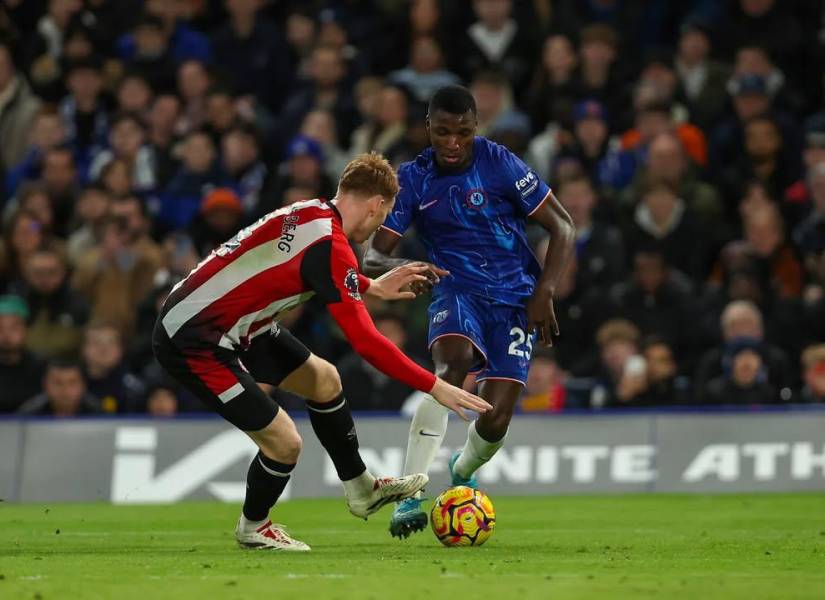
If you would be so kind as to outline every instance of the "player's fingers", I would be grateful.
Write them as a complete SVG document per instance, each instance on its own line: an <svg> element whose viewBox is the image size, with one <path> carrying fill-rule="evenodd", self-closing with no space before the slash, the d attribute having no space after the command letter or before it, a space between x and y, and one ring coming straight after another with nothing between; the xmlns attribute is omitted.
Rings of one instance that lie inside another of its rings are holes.
<svg viewBox="0 0 825 600"><path fill-rule="evenodd" d="M435 274L441 277L450 275L450 274L449 270L443 269L434 265L431 265L430 268Z"/></svg>
<svg viewBox="0 0 825 600"><path fill-rule="evenodd" d="M418 295L414 292L410 291L408 292L400 292L396 295L389 299L398 300L408 300L415 299Z"/></svg>
<svg viewBox="0 0 825 600"><path fill-rule="evenodd" d="M450 406L450 409L454 412L459 415L459 417L465 421L469 421L469 418L459 404L457 401L454 405Z"/></svg>
<svg viewBox="0 0 825 600"><path fill-rule="evenodd" d="M483 413L493 409L492 405L481 398L465 391L463 398L461 400L463 406L478 412Z"/></svg>

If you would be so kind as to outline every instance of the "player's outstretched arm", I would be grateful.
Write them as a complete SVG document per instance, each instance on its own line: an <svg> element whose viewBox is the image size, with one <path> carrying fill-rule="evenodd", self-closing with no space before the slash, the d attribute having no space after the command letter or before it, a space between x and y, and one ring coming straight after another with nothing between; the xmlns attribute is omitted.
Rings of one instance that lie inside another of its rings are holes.
<svg viewBox="0 0 825 600"><path fill-rule="evenodd" d="M533 294L526 307L528 320L532 332L536 330L540 342L552 346L552 338L560 333L554 310L553 299L558 282L568 265L575 241L575 229L571 217L555 197L552 192L548 192L548 196L530 216L536 221L551 235L543 269Z"/></svg>
<svg viewBox="0 0 825 600"><path fill-rule="evenodd" d="M369 246L362 262L362 272L369 277L377 277L386 273L397 267L412 263L409 259L395 258L391 256L401 237L396 233L382 226L374 235L370 241ZM411 285L411 291L416 294L426 292L439 282L441 277L447 276L450 272L429 263L420 263L428 266L427 270L423 272L427 281L415 282Z"/></svg>
<svg viewBox="0 0 825 600"><path fill-rule="evenodd" d="M441 404L454 411L463 419L468 420L463 409L469 409L483 413L493 408L487 402L461 389L448 384L414 362L376 329L369 314L363 304L359 303L337 303L327 305L327 309L338 324L355 351L374 367L388 376L418 390L429 393Z"/></svg>
<svg viewBox="0 0 825 600"><path fill-rule="evenodd" d="M425 275L430 266L422 262L411 262L404 265L396 267L376 279L370 281L365 294L384 300L415 299L416 293L412 291L412 286L429 281Z"/></svg>

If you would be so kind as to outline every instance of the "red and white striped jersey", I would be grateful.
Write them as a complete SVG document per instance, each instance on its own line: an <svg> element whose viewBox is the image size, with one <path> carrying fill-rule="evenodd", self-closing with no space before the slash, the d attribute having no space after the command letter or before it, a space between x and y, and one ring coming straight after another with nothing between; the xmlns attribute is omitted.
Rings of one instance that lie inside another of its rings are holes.
<svg viewBox="0 0 825 600"><path fill-rule="evenodd" d="M283 208L266 215L215 250L173 289L166 301L162 313L162 323L169 337L182 346L210 343L229 349L245 348L255 336L268 331L277 315L307 300L319 290L331 296L324 301L360 302L357 260L341 228L341 221L334 206L319 200L310 200ZM333 277L328 281L316 281L323 271ZM323 263L331 258L331 268L324 268ZM320 283L320 290L312 288L312 283Z"/></svg>
<svg viewBox="0 0 825 600"><path fill-rule="evenodd" d="M172 290L165 302L159 317L168 336L180 349L218 346L232 350L244 350L254 337L269 332L277 316L317 294L341 328L355 350L381 371L417 389L428 392L436 381L434 376L414 363L376 330L360 296L368 288L370 280L359 273L358 262L342 228L341 216L333 205L320 200L311 200L294 204L266 215L215 250Z"/></svg>

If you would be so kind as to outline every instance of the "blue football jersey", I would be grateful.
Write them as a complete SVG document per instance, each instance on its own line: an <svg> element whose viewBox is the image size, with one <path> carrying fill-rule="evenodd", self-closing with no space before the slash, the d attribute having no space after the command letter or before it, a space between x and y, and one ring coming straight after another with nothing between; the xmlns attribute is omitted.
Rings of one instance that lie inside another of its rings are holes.
<svg viewBox="0 0 825 600"><path fill-rule="evenodd" d="M400 165L398 173L401 188L392 211L383 226L400 235L413 223L426 248L432 263L451 272L435 289L436 294L450 290L482 296L494 301L519 306L531 295L540 272L540 266L528 243L525 233L526 217L537 209L550 190L531 168L506 148L483 137L475 137L473 162L465 171L447 174L437 168L433 148L428 148L413 161Z"/></svg>

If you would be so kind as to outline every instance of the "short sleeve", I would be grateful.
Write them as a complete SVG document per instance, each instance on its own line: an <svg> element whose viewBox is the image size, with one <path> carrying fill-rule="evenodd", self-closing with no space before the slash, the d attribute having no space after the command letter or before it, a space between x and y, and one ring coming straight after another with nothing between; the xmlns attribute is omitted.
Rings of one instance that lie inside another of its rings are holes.
<svg viewBox="0 0 825 600"><path fill-rule="evenodd" d="M306 252L301 264L301 276L306 286L315 292L319 299L325 304L350 303L362 303L357 259L343 234L333 231L333 238L323 240L310 247Z"/></svg>
<svg viewBox="0 0 825 600"><path fill-rule="evenodd" d="M398 174L400 189L395 201L395 205L383 224L383 227L390 230L399 235L403 235L411 223L414 215L416 192L412 185L412 164L403 164L399 169Z"/></svg>
<svg viewBox="0 0 825 600"><path fill-rule="evenodd" d="M514 154L502 146L498 146L493 154L495 163L501 165L500 169L507 192L506 196L528 216L537 210L550 191L549 186L539 177L537 173Z"/></svg>

